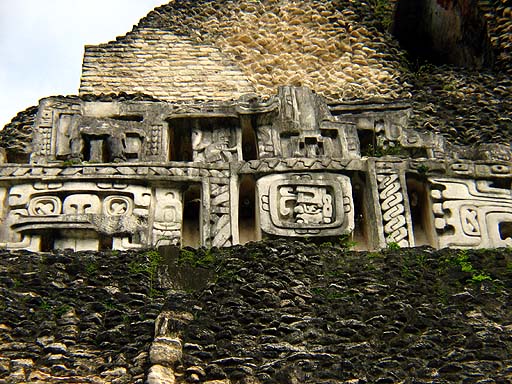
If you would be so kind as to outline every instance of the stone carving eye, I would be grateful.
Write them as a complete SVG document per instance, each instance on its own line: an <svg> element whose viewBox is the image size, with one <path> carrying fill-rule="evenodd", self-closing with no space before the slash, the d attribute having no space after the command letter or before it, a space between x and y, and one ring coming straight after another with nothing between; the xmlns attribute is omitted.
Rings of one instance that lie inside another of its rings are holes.
<svg viewBox="0 0 512 384"><path fill-rule="evenodd" d="M29 205L29 211L31 215L39 216L54 215L60 214L62 206L61 202L59 198L54 196L49 196L47 197L37 197L32 200Z"/></svg>
<svg viewBox="0 0 512 384"><path fill-rule="evenodd" d="M133 203L131 199L127 197L123 196L110 196L105 199L104 204L104 209L107 214L111 216L117 216L126 215L130 214L133 208Z"/></svg>

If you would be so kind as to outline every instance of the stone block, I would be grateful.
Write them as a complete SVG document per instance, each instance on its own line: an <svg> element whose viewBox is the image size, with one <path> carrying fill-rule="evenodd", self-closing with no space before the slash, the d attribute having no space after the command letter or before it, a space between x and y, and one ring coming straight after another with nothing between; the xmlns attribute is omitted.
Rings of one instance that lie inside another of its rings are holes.
<svg viewBox="0 0 512 384"><path fill-rule="evenodd" d="M174 372L171 368L160 365L153 365L150 369L147 377L146 384L175 384L176 380Z"/></svg>
<svg viewBox="0 0 512 384"><path fill-rule="evenodd" d="M181 341L177 338L161 337L157 337L153 342L150 348L149 356L152 364L157 364L165 366L173 366L173 364L180 360L182 356L182 345Z"/></svg>

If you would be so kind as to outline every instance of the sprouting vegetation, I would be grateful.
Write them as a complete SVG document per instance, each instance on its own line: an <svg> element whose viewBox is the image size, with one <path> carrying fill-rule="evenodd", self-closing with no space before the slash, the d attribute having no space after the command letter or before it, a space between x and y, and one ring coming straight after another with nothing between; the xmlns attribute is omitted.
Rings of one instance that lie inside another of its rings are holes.
<svg viewBox="0 0 512 384"><path fill-rule="evenodd" d="M192 251L185 249L181 249L178 258L178 265L187 265L193 267L202 267L206 268L212 265L216 261L214 254L210 248L201 248L196 251Z"/></svg>
<svg viewBox="0 0 512 384"><path fill-rule="evenodd" d="M142 256L142 260L134 260L129 263L128 267L130 273L134 274L141 273L146 276L149 280L150 288L150 296L153 296L157 294L157 292L154 287L157 276L158 268L162 261L162 257L160 253L156 250L150 250L145 252Z"/></svg>

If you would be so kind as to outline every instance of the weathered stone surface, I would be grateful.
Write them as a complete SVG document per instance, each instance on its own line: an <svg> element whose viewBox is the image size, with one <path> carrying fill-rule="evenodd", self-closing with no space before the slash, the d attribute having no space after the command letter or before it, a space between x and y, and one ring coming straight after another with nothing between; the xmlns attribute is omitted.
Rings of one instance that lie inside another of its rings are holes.
<svg viewBox="0 0 512 384"><path fill-rule="evenodd" d="M145 262L144 252L67 253L63 252L37 255L25 252L2 252L0 260L1 319L0 380L11 382L158 383L208 382L213 383L243 382L247 383L308 382L346 383L355 380L374 382L392 382L412 379L418 382L488 380L506 382L510 377L511 319L509 311L512 257L507 250L434 250L430 248L386 250L379 252L354 252L327 244L319 245L294 241L277 240L212 250L206 260L203 251L181 256L176 262L187 264L196 269L209 268L215 272L208 285L193 292L171 291L164 297L155 294L155 287L137 266ZM150 365L159 344L164 347L171 359ZM80 327L79 337L71 340L60 330L71 325ZM183 342L161 335L170 333L180 336ZM67 288L60 288L51 282L65 283Z"/></svg>
<svg viewBox="0 0 512 384"><path fill-rule="evenodd" d="M149 354L151 363L157 365L172 366L178 361L182 358L182 345L180 340L176 338L158 337L153 342L151 346Z"/></svg>
<svg viewBox="0 0 512 384"><path fill-rule="evenodd" d="M506 251L460 251L447 249L438 251L427 248L366 253L351 252L325 244L321 246L280 240L214 250L215 260L210 266L218 271L216 282L192 295L169 295L167 305L175 311L193 308L194 318L183 331L183 359L175 365L176 382L194 381L192 373L205 371L204 382L252 382L343 383L364 380L368 382L394 382L402 380L413 380L418 382L449 381L493 380L506 382L510 377L510 359L506 354L511 345L510 314L505 307L510 299L510 254ZM284 306L272 296L286 298L291 302Z"/></svg>
<svg viewBox="0 0 512 384"><path fill-rule="evenodd" d="M43 383L69 382L80 383L142 383L150 363L148 353L153 337L154 322L161 309L163 300L147 273L147 261L142 253L86 253L62 252L51 254L35 254L27 252L1 251L0 256L0 316L3 325L0 329L0 381L10 383L34 382Z"/></svg>
<svg viewBox="0 0 512 384"><path fill-rule="evenodd" d="M493 54L487 28L486 21L478 6L479 0L464 0L460 1L444 0L422 0L414 3L406 1L398 1L395 16L393 31L395 35L401 43L415 58L426 59L433 62L454 64L462 67L473 68L492 67Z"/></svg>
<svg viewBox="0 0 512 384"><path fill-rule="evenodd" d="M146 384L175 384L176 382L173 370L167 367L159 365L153 365L150 370L147 377Z"/></svg>

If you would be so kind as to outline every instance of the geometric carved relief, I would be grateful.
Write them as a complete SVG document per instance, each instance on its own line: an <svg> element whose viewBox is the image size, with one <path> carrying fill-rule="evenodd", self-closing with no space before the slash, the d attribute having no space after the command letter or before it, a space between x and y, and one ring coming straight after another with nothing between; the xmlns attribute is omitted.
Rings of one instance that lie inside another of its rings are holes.
<svg viewBox="0 0 512 384"><path fill-rule="evenodd" d="M481 145L477 151L464 148L452 151L443 138L408 129L409 107L404 105L336 103L329 105L307 87L283 86L274 97L263 99L251 94L234 101L176 103L124 101L98 102L64 97L48 98L41 101L33 131L31 165L0 164L0 180L5 191L4 210L0 210L0 241L11 247L36 249L37 237L49 250L53 236L57 246L90 247L111 245L120 249L153 245L231 246L246 233L282 236L337 236L354 231L354 215L364 227L359 234L373 246L393 242L403 247L414 246L413 224L421 236L441 246L479 247L512 245L512 198L509 189L492 188L489 182L473 180L497 178L502 183L512 178L510 146ZM352 174L362 194L353 201L351 180L340 173ZM422 179L429 175L430 196L415 178ZM397 158L408 153L418 160ZM406 184L406 173L415 174L409 180L409 189ZM250 181L236 184L242 175ZM361 157L361 146L365 147L366 156Z"/></svg>
<svg viewBox="0 0 512 384"><path fill-rule="evenodd" d="M218 178L217 183L210 182L210 187L210 236L210 245L217 247L233 246L232 235L230 204L231 199L230 190L229 179L225 178L225 182L222 182L222 178Z"/></svg>
<svg viewBox="0 0 512 384"><path fill-rule="evenodd" d="M342 234L351 232L354 228L354 213L350 180L347 176L332 174L295 174L291 175L272 175L260 178L257 183L260 211L261 230L269 234L289 236L309 235L314 236L338 236Z"/></svg>
<svg viewBox="0 0 512 384"><path fill-rule="evenodd" d="M383 219L384 235L386 243L396 243L401 247L410 247L410 244L406 218L405 214L404 197L399 174L395 173L389 174L378 174L377 177L379 200Z"/></svg>
<svg viewBox="0 0 512 384"><path fill-rule="evenodd" d="M512 224L512 198L510 189L496 188L491 186L491 182L486 180L473 180L438 178L430 178L432 206L435 219L434 223L438 236L438 246L442 248L452 246L457 247L480 248L512 246L512 241L510 229Z"/></svg>
<svg viewBox="0 0 512 384"><path fill-rule="evenodd" d="M19 184L9 189L8 210L5 222L13 234L8 238L11 247L16 247L23 237L28 239L40 236L53 240L53 248L96 249L99 236L112 237L116 248L123 249L143 246L148 243L148 220L151 201L151 189L143 186L104 182L84 182L52 183L34 182L36 183ZM36 245L34 250L38 250Z"/></svg>

